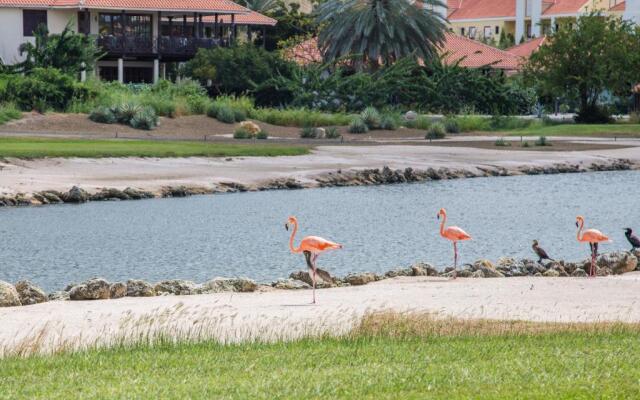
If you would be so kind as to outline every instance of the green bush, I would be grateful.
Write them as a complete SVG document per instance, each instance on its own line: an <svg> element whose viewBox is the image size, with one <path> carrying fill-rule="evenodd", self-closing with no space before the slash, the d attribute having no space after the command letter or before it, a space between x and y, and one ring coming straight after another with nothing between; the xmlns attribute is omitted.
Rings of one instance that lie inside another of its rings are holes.
<svg viewBox="0 0 640 400"><path fill-rule="evenodd" d="M454 118L452 118L446 117L443 123L445 127L446 132L451 134L455 134L460 133L460 127L458 121Z"/></svg>
<svg viewBox="0 0 640 400"><path fill-rule="evenodd" d="M551 145L545 136L541 136L534 142L535 146L551 146Z"/></svg>
<svg viewBox="0 0 640 400"><path fill-rule="evenodd" d="M142 107L143 106L153 108L157 114L163 116L173 118L179 115L185 114L183 112L179 113L177 109L177 103L176 99L172 99L167 97L156 96L158 97L150 96L140 96L139 100Z"/></svg>
<svg viewBox="0 0 640 400"><path fill-rule="evenodd" d="M350 133L359 134L366 133L369 129L367 125L362 119L361 117L355 117L351 122L348 129Z"/></svg>
<svg viewBox="0 0 640 400"><path fill-rule="evenodd" d="M409 120L405 121L404 125L409 128L416 129L425 130L429 128L432 123L431 119L428 117L420 115L414 120Z"/></svg>
<svg viewBox="0 0 640 400"><path fill-rule="evenodd" d="M268 139L268 132L264 130L261 130L258 134L257 132L256 138L262 140Z"/></svg>
<svg viewBox="0 0 640 400"><path fill-rule="evenodd" d="M360 117L369 129L375 129L379 128L381 121L381 117L379 113L375 107L367 107L361 112Z"/></svg>
<svg viewBox="0 0 640 400"><path fill-rule="evenodd" d="M340 137L341 136L337 128L335 127L327 127L325 131L325 137L328 139L336 139Z"/></svg>
<svg viewBox="0 0 640 400"><path fill-rule="evenodd" d="M502 147L507 147L512 145L502 137L499 138L495 140L495 146Z"/></svg>
<svg viewBox="0 0 640 400"><path fill-rule="evenodd" d="M398 119L394 117L395 116L388 114L386 114L381 117L380 124L380 129L385 130L397 130L398 128Z"/></svg>
<svg viewBox="0 0 640 400"><path fill-rule="evenodd" d="M98 123L102 123L111 124L117 122L117 119L112 109L108 107L100 106L92 111L89 116L89 119L93 121Z"/></svg>
<svg viewBox="0 0 640 400"><path fill-rule="evenodd" d="M449 119L456 122L459 128L460 133L461 132L487 131L490 130L490 119L482 116L474 115L462 115L464 116L459 116Z"/></svg>
<svg viewBox="0 0 640 400"><path fill-rule="evenodd" d="M130 119L129 123L132 127L136 129L151 130L155 128L158 124L158 118L155 112L152 108L142 108L137 111L134 116Z"/></svg>
<svg viewBox="0 0 640 400"><path fill-rule="evenodd" d="M235 114L232 108L230 108L227 106L221 106L218 110L216 117L220 122L231 124L236 122L235 119Z"/></svg>
<svg viewBox="0 0 640 400"><path fill-rule="evenodd" d="M314 139L317 137L317 133L314 127L310 126L306 126L302 128L300 133L300 137L306 139Z"/></svg>
<svg viewBox="0 0 640 400"><path fill-rule="evenodd" d="M35 110L43 112L49 109L64 111L74 98L85 100L90 95L76 81L73 77L65 74L54 68L35 68L30 73L23 75L14 75L7 83L5 93L6 101L14 102L20 109L27 111Z"/></svg>
<svg viewBox="0 0 640 400"><path fill-rule="evenodd" d="M142 107L138 104L131 102L127 102L129 103L124 103L120 104L113 108L113 112L118 122L125 124L129 123L141 110L142 112Z"/></svg>
<svg viewBox="0 0 640 400"><path fill-rule="evenodd" d="M234 117L234 118L236 122L241 122L246 120L247 119L247 115L246 114L242 109L237 108L233 109Z"/></svg>
<svg viewBox="0 0 640 400"><path fill-rule="evenodd" d="M605 106L599 106L589 106L585 109L578 112L574 118L576 123L593 124L605 124L614 122L609 109Z"/></svg>
<svg viewBox="0 0 640 400"><path fill-rule="evenodd" d="M7 104L0 104L0 125L12 120L19 119L23 116L19 109L12 103Z"/></svg>
<svg viewBox="0 0 640 400"><path fill-rule="evenodd" d="M234 136L233 134L234 139L249 139L253 138L253 135L246 129L242 127L238 127L234 132Z"/></svg>
<svg viewBox="0 0 640 400"><path fill-rule="evenodd" d="M509 116L493 115L490 120L490 128L493 130L510 130L521 129L529 127L532 123L532 119L526 119Z"/></svg>
<svg viewBox="0 0 640 400"><path fill-rule="evenodd" d="M429 140L438 139L442 139L446 137L446 132L445 128L443 124L439 122L436 122L431 125L427 130L427 132L425 136L425 139L431 139Z"/></svg>
<svg viewBox="0 0 640 400"><path fill-rule="evenodd" d="M300 127L311 126L316 127L333 125L334 126L342 126L350 124L351 116L343 113L325 113L302 108L282 109L284 110L269 108L259 108L252 111L249 115L251 118L274 125Z"/></svg>
<svg viewBox="0 0 640 400"><path fill-rule="evenodd" d="M186 98L190 114L195 115L201 115L206 114L212 105L212 101L208 97L196 95L191 95Z"/></svg>

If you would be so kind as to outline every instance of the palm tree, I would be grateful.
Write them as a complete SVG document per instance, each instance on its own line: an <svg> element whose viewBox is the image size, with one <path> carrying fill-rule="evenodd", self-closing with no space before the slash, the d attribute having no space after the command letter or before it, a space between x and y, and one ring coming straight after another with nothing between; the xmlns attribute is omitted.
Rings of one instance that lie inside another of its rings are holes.
<svg viewBox="0 0 640 400"><path fill-rule="evenodd" d="M446 19L433 9L447 6L439 0L425 0L419 3L412 0L329 0L319 6L316 19L320 27L318 38L319 48L326 62L332 62L344 57L350 57L359 68L365 65L375 69L382 65L388 65L403 57L412 55L425 61L437 56L437 47L443 43Z"/></svg>

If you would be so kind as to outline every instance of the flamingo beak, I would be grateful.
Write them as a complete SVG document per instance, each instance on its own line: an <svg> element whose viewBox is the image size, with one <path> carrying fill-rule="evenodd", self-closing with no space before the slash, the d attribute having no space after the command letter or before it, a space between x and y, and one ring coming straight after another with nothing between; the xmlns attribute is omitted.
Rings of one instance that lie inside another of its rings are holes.
<svg viewBox="0 0 640 400"><path fill-rule="evenodd" d="M577 222L575 223L576 227L579 227L579 223Z"/></svg>
<svg viewBox="0 0 640 400"><path fill-rule="evenodd" d="M285 228L288 232L289 226L289 224L287 223L285 223Z"/></svg>
<svg viewBox="0 0 640 400"><path fill-rule="evenodd" d="M437 214L437 218L439 221L440 215L440 214Z"/></svg>

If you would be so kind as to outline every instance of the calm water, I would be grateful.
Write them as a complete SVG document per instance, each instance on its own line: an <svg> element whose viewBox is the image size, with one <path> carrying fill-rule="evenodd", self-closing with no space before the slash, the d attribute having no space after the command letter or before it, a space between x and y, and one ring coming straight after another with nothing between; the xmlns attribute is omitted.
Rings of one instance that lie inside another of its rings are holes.
<svg viewBox="0 0 640 400"><path fill-rule="evenodd" d="M304 267L303 256L289 254L287 244L289 235L283 225L288 215L296 215L301 222L301 235L315 234L343 243L346 248L320 257L319 265L339 275L354 271L383 271L420 260L430 261L440 267L452 264L452 246L439 237L436 213L444 205L448 210L450 222L466 229L476 240L460 244L461 262L470 262L481 257L495 259L501 256L531 256L530 241L537 238L552 257L574 259L587 257L588 249L575 243L575 214L585 214L588 226L597 227L611 236L615 243L601 247L606 251L628 247L621 228L629 226L640 230L640 172L603 172L598 173L470 179L379 187L335 188L293 191L279 191L120 202L97 202L77 206L71 205L1 209L0 280L13 282L26 277L48 290L60 289L70 282L99 275L113 281L134 278L156 281L171 278L182 278L201 282L216 276L247 276L260 281L271 281Z"/></svg>

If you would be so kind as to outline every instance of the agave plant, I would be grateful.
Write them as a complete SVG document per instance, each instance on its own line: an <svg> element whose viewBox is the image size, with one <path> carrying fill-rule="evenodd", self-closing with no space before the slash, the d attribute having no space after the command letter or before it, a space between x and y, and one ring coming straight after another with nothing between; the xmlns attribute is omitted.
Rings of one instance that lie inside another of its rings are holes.
<svg viewBox="0 0 640 400"><path fill-rule="evenodd" d="M433 10L437 8L446 7L440 0L426 0L421 3L422 7L410 0L329 0L319 6L316 20L321 29L318 36L318 46L326 62L332 62L345 57L351 57L357 67L368 66L375 69L382 65L388 65L405 56L414 56L423 60L427 60L437 57L437 47L443 43L446 22L443 16Z"/></svg>
<svg viewBox="0 0 640 400"><path fill-rule="evenodd" d="M379 113L375 107L367 107L361 112L360 116L366 125L371 129L375 129L379 128L381 121L381 117Z"/></svg>

